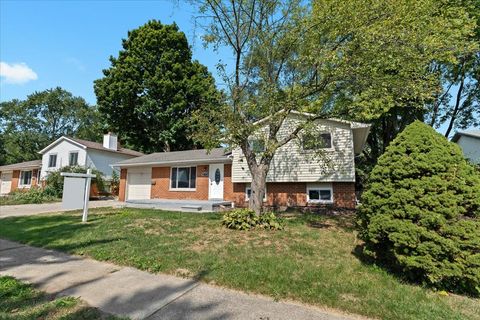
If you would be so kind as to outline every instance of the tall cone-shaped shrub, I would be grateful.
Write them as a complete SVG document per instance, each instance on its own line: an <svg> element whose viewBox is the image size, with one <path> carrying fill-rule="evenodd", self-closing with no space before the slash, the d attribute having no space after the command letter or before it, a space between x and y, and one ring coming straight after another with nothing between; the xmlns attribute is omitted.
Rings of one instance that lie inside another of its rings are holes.
<svg viewBox="0 0 480 320"><path fill-rule="evenodd" d="M408 278L442 289L466 293L478 296L480 292L480 176L464 158L461 150L456 144L449 142L432 128L424 123L417 121L408 126L391 144L386 150L371 173L358 215L360 236L365 242L364 252L382 264L402 273Z"/></svg>

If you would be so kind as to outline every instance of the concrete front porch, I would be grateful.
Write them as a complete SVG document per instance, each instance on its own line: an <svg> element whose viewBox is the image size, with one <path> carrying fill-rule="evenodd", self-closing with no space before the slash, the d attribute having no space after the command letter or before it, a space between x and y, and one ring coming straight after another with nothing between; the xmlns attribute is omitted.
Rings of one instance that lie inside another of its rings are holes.
<svg viewBox="0 0 480 320"><path fill-rule="evenodd" d="M164 210L175 211L202 212L209 212L220 211L224 209L228 209L232 207L232 201L214 200L194 200L150 199L145 199L143 200L128 200L124 203L126 207L139 208L147 208Z"/></svg>

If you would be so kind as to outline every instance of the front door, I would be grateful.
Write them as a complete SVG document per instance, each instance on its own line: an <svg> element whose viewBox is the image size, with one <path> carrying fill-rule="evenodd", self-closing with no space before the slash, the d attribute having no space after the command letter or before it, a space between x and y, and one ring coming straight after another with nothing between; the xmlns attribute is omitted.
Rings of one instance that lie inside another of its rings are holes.
<svg viewBox="0 0 480 320"><path fill-rule="evenodd" d="M0 183L0 194L8 194L11 190L12 172L2 172L0 178L1 182Z"/></svg>
<svg viewBox="0 0 480 320"><path fill-rule="evenodd" d="M209 199L223 200L224 173L224 164L209 164Z"/></svg>

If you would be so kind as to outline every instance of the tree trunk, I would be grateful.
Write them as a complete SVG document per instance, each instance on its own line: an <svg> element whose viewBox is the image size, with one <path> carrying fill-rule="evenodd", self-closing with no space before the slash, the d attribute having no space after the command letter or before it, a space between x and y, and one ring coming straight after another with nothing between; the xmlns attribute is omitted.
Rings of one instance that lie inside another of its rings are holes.
<svg viewBox="0 0 480 320"><path fill-rule="evenodd" d="M265 196L266 182L266 177L268 172L269 166L261 164L257 166L256 170L251 171L252 180L251 187L251 193L249 201L249 208L255 211L256 215L261 215L263 208L263 200Z"/></svg>
<svg viewBox="0 0 480 320"><path fill-rule="evenodd" d="M454 109L452 113L448 127L445 133L445 137L447 137L448 138L456 120L457 115L460 107L462 94L464 86L464 76L463 74L457 93L457 95Z"/></svg>

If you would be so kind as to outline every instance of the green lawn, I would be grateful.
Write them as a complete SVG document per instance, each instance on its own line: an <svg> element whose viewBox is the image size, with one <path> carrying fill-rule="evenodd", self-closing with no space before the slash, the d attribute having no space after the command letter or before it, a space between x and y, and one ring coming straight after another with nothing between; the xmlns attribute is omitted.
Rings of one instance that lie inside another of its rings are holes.
<svg viewBox="0 0 480 320"><path fill-rule="evenodd" d="M63 297L55 299L40 291L36 290L30 285L21 282L11 277L0 277L0 319L5 320L14 319L18 320L22 319L52 319L73 320L106 319L119 319L115 317L103 314L95 308L89 307L79 300L72 297Z"/></svg>
<svg viewBox="0 0 480 320"><path fill-rule="evenodd" d="M56 249L154 272L163 272L188 277L193 277L222 286L269 295L279 299L290 299L382 319L480 319L480 300L455 295L443 296L428 289L404 283L380 268L362 263L352 252L360 243L356 238L352 225L352 217L336 217L292 215L286 217L286 228L282 231L255 230L249 231L229 230L221 226L221 216L217 214L201 214L132 209L93 209L87 224L82 224L79 213L10 218L1 220L0 236L32 245Z"/></svg>

